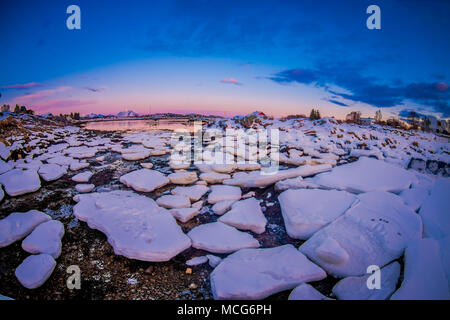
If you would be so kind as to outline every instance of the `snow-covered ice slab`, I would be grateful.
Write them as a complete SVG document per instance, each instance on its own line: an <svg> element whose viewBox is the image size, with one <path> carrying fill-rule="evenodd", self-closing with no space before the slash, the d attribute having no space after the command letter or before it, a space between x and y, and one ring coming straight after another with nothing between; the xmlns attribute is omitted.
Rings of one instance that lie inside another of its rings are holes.
<svg viewBox="0 0 450 320"><path fill-rule="evenodd" d="M156 200L156 202L159 206L170 209L175 208L186 208L191 206L191 204L189 198L184 196L178 195L164 195L162 196Z"/></svg>
<svg viewBox="0 0 450 320"><path fill-rule="evenodd" d="M357 276L364 275L368 266L375 265L382 267L401 256L408 242L422 237L422 223L420 218L417 214L404 204L401 198L393 193L376 191L358 195L359 202L354 205L344 214L325 227L313 234L299 249L303 253L329 273L338 277Z"/></svg>
<svg viewBox="0 0 450 320"><path fill-rule="evenodd" d="M238 200L224 200L222 201L216 202L212 207L213 212L218 215L222 215L223 214L231 208L232 204L236 202Z"/></svg>
<svg viewBox="0 0 450 320"><path fill-rule="evenodd" d="M0 174L2 174L13 169L13 165L12 164L8 162L4 162L4 161L0 159Z"/></svg>
<svg viewBox="0 0 450 320"><path fill-rule="evenodd" d="M440 239L450 235L450 179L448 178L439 178L436 182L430 196L427 197L421 208L419 213L422 218L424 226L424 236L436 239Z"/></svg>
<svg viewBox="0 0 450 320"><path fill-rule="evenodd" d="M113 246L115 253L134 259L153 262L167 261L179 253L190 247L191 241L182 231L175 219L167 210L158 206L155 201L150 198L139 195L131 191L114 191L103 193L79 194L73 198L78 202L73 209L74 215L79 219L88 223L89 227L99 230L107 235L109 243Z"/></svg>
<svg viewBox="0 0 450 320"><path fill-rule="evenodd" d="M46 181L51 181L56 180L63 176L63 175L67 173L67 168L66 166L62 166L55 164L44 164L39 167L38 174Z"/></svg>
<svg viewBox="0 0 450 320"><path fill-rule="evenodd" d="M441 261L439 244L436 240L427 238L413 241L407 246L405 251L404 262L405 260L404 278L400 288L392 295L391 299L396 300L450 300L450 292L444 269Z"/></svg>
<svg viewBox="0 0 450 320"><path fill-rule="evenodd" d="M169 209L170 213L178 220L184 223L188 221L197 215L200 211L202 207L201 206L197 207L192 206L194 207L179 208Z"/></svg>
<svg viewBox="0 0 450 320"><path fill-rule="evenodd" d="M214 270L211 275L211 289L215 299L262 299L275 293L293 288L304 282L317 281L326 277L326 273L319 267L310 261L292 245L284 245L279 247L263 249L242 249L226 257Z"/></svg>
<svg viewBox="0 0 450 320"><path fill-rule="evenodd" d="M198 180L197 173L193 171L182 171L180 172L176 172L169 175L168 178L169 179L171 183L179 185L185 185L193 183L197 181Z"/></svg>
<svg viewBox="0 0 450 320"><path fill-rule="evenodd" d="M88 182L91 177L92 177L93 173L90 171L86 171L79 173L72 177L72 180L76 182L85 183L83 182Z"/></svg>
<svg viewBox="0 0 450 320"><path fill-rule="evenodd" d="M257 234L261 234L265 231L265 227L267 223L267 220L262 211L258 200L254 198L248 198L250 199L241 200L234 203L229 211L218 220L222 222L235 227L242 230L249 230Z"/></svg>
<svg viewBox="0 0 450 320"><path fill-rule="evenodd" d="M429 191L426 188L420 187L416 188L413 188L405 190L400 193L400 197L402 198L406 205L410 207L412 210L417 211L421 206L425 200L429 195Z"/></svg>
<svg viewBox="0 0 450 320"><path fill-rule="evenodd" d="M331 289L338 299L343 300L384 300L389 298L395 290L399 279L401 266L398 262L394 261L394 262L380 269L380 289L368 289L367 280L372 275L368 275L357 277L348 277L341 280Z"/></svg>
<svg viewBox="0 0 450 320"><path fill-rule="evenodd" d="M200 174L200 179L207 182L208 183L213 184L217 183L221 183L225 180L229 179L232 177L228 174L224 174L213 172L207 172Z"/></svg>
<svg viewBox="0 0 450 320"><path fill-rule="evenodd" d="M288 298L288 300L331 300L331 299L325 296L310 285L309 284L303 283L295 288L290 294Z"/></svg>
<svg viewBox="0 0 450 320"><path fill-rule="evenodd" d="M56 265L56 263L52 256L47 254L41 254L37 255L32 255L26 258L15 270L15 274L20 283L25 287L29 289L34 289L41 286L49 278L53 271Z"/></svg>
<svg viewBox="0 0 450 320"><path fill-rule="evenodd" d="M41 186L39 176L36 170L28 170L14 169L0 175L0 182L4 187L7 194L11 196L17 196L39 190Z"/></svg>
<svg viewBox="0 0 450 320"><path fill-rule="evenodd" d="M74 186L76 187L75 188L78 192L83 193L91 192L95 187L95 185L93 184L78 184Z"/></svg>
<svg viewBox="0 0 450 320"><path fill-rule="evenodd" d="M186 265L190 266L194 266L206 263L207 261L208 263L208 257L206 256L199 256L190 259L186 261Z"/></svg>
<svg viewBox="0 0 450 320"><path fill-rule="evenodd" d="M398 193L409 188L411 184L416 183L417 179L414 172L408 171L404 169L380 160L365 157L361 157L358 161L340 166L334 168L331 172L321 174L315 177L314 182L326 188L332 189L345 190L354 193L360 193L372 191L384 191Z"/></svg>
<svg viewBox="0 0 450 320"><path fill-rule="evenodd" d="M270 175L266 174L262 174L261 171L253 171L249 173L244 172L240 172L234 175L232 179L230 179L223 181L223 184L250 188L253 187L265 187L269 185L273 184L279 181L291 178L300 177L298 176L305 177L331 170L331 165L324 164L322 165L313 165L315 166L306 165L295 168L283 170L280 170L274 174Z"/></svg>
<svg viewBox="0 0 450 320"><path fill-rule="evenodd" d="M175 195L179 195L188 197L190 200L194 202L199 200L205 193L209 191L209 189L207 186L199 185L193 185L195 186L183 187L177 187L171 190L171 193Z"/></svg>
<svg viewBox="0 0 450 320"><path fill-rule="evenodd" d="M61 239L64 234L64 228L63 224L59 221L55 220L50 220L52 221L45 222L37 226L31 234L23 240L22 244L22 248L26 251L33 254L41 253L45 253L51 255L54 259L58 258L61 252Z"/></svg>
<svg viewBox="0 0 450 320"><path fill-rule="evenodd" d="M166 185L169 183L169 179L165 175L158 171L147 169L140 169L126 174L120 177L120 182L127 186L132 188L137 191L146 192L151 192L158 188Z"/></svg>
<svg viewBox="0 0 450 320"><path fill-rule="evenodd" d="M214 268L221 263L222 259L222 258L219 257L214 255L209 254L205 256L208 258L208 262L211 267Z"/></svg>
<svg viewBox="0 0 450 320"><path fill-rule="evenodd" d="M287 232L290 237L298 239L307 239L317 231L334 220L345 212L352 204L356 200L356 196L345 191L309 189L301 189L297 190L288 190L283 192L278 198Z"/></svg>
<svg viewBox="0 0 450 320"><path fill-rule="evenodd" d="M35 210L31 210L23 213L17 212L12 213L5 218L0 220L0 247L4 247L26 236L32 232L34 228L40 224L45 222L51 220L51 217L39 211Z"/></svg>
<svg viewBox="0 0 450 320"><path fill-rule="evenodd" d="M220 222L214 222L200 225L189 231L187 235L191 238L193 247L215 253L229 253L244 248L255 248L259 247L259 242L249 234L244 232L239 231L235 228Z"/></svg>
<svg viewBox="0 0 450 320"><path fill-rule="evenodd" d="M220 201L229 200L239 200L241 197L242 193L240 188L239 187L231 186L217 185L213 185L212 187L211 185L211 193L209 193L208 197L208 201L210 204L214 204Z"/></svg>

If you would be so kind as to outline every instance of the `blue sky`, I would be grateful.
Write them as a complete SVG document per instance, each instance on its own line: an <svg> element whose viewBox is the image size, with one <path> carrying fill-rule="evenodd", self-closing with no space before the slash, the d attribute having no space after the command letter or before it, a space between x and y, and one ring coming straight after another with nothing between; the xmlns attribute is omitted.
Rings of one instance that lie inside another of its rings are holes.
<svg viewBox="0 0 450 320"><path fill-rule="evenodd" d="M336 1L197 1L97 1L19 1L0 2L0 27L3 43L0 62L0 103L16 103L28 105L40 112L64 113L74 111L112 113L127 109L143 112L194 112L231 115L259 110L276 115L308 113L312 107L319 108L323 115L342 117L350 111L359 110L366 116L372 116L379 107L385 116L412 110L441 117L450 117L449 90L450 65L449 60L450 2L442 0L424 1L399 0L379 1L350 0ZM66 7L76 3L81 9L81 30L67 30L66 25ZM381 30L366 29L366 7L376 3L381 9Z"/></svg>

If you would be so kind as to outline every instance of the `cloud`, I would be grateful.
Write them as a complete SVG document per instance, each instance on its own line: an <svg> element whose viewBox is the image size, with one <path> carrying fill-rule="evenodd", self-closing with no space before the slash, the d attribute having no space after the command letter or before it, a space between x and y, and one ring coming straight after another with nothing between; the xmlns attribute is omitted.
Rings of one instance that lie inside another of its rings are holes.
<svg viewBox="0 0 450 320"><path fill-rule="evenodd" d="M35 82L31 82L31 83L20 84L8 85L0 87L0 88L5 89L24 89L36 87L40 87L44 86L43 84Z"/></svg>
<svg viewBox="0 0 450 320"><path fill-rule="evenodd" d="M406 84L396 81L394 85L383 83L379 78L364 75L363 67L355 63L349 64L344 62L336 63L323 64L314 69L301 68L284 70L277 73L269 77L270 80L280 84L292 83L309 84L313 84L338 97L355 102L365 103L377 107L392 107L405 104L408 100L428 107L436 112L440 112L445 117L450 116L450 106L448 102L450 98L450 92L449 85L443 81L437 82L417 82ZM329 88L333 85L345 89L347 93L337 92ZM334 99L327 100L341 106L347 106L347 105Z"/></svg>
<svg viewBox="0 0 450 320"><path fill-rule="evenodd" d="M69 108L98 103L97 102L96 100L88 100L66 99L51 99L53 100L49 100L42 102L30 105L34 110L39 111L53 110L56 109Z"/></svg>
<svg viewBox="0 0 450 320"><path fill-rule="evenodd" d="M91 87L85 87L82 89L85 89L92 92L96 93L105 91L106 89L106 87L95 88Z"/></svg>
<svg viewBox="0 0 450 320"><path fill-rule="evenodd" d="M40 100L51 97L52 96L59 93L68 91L72 89L71 87L65 86L61 86L53 89L39 90L32 93L23 95L15 98L15 102L21 104L29 104L34 102Z"/></svg>
<svg viewBox="0 0 450 320"><path fill-rule="evenodd" d="M220 81L220 82L225 84L229 84L240 85L238 86L244 85L236 80L237 79L231 78L225 78Z"/></svg>
<svg viewBox="0 0 450 320"><path fill-rule="evenodd" d="M337 105L342 106L347 106L349 105L342 102L336 101L338 100L330 99L325 100L328 101Z"/></svg>

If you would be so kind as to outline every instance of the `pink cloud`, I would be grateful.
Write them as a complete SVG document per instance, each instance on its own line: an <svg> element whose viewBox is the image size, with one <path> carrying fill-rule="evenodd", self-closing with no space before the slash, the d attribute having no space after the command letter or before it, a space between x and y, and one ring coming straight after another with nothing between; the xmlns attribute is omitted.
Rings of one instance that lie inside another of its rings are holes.
<svg viewBox="0 0 450 320"><path fill-rule="evenodd" d="M33 102L34 101L39 100L50 97L55 94L63 92L65 92L72 89L71 87L63 86L53 89L39 90L32 93L17 97L14 99L17 103L22 104L29 104Z"/></svg>
<svg viewBox="0 0 450 320"><path fill-rule="evenodd" d="M9 85L0 87L3 89L23 89L35 87L39 87L44 86L43 84L35 82L30 82L32 83L21 84Z"/></svg>
<svg viewBox="0 0 450 320"><path fill-rule="evenodd" d="M439 91L447 91L449 87L448 84L447 84L444 82L438 82L436 85L436 89Z"/></svg>
<svg viewBox="0 0 450 320"><path fill-rule="evenodd" d="M35 111L43 112L41 111L52 112L57 112L64 108L68 108L77 107L93 104L97 103L97 101L95 100L90 100L58 99L52 99L54 100L49 100L39 103L30 105Z"/></svg>
<svg viewBox="0 0 450 320"><path fill-rule="evenodd" d="M233 78L223 78L225 79L221 80L221 83L232 84L237 85L241 85L243 84L239 82L235 79Z"/></svg>

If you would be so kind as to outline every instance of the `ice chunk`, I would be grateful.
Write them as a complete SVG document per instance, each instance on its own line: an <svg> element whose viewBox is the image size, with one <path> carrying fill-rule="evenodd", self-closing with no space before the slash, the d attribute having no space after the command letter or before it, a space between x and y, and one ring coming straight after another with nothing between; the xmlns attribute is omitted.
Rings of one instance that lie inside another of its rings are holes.
<svg viewBox="0 0 450 320"><path fill-rule="evenodd" d="M215 185L211 186L211 192L208 196L208 201L210 204L214 204L220 201L227 200L238 200L241 198L242 192L241 194L241 189L238 187L232 186Z"/></svg>
<svg viewBox="0 0 450 320"><path fill-rule="evenodd" d="M72 180L76 182L88 182L89 180L93 174L92 172L88 171L84 171L84 172L77 174L76 175L72 177Z"/></svg>
<svg viewBox="0 0 450 320"><path fill-rule="evenodd" d="M185 235L177 224L174 217L167 210L160 207L150 198L142 196L130 191L113 191L102 193L79 194L74 198L79 203L73 207L74 215L79 219L88 223L89 227L100 230L107 235L109 243L113 246L115 253L134 259L146 261L167 261L179 253L190 247L191 243L190 239Z"/></svg>
<svg viewBox="0 0 450 320"><path fill-rule="evenodd" d="M265 231L265 227L267 223L267 220L261 210L261 208L258 200L254 198L247 199L235 202L232 206L232 209L220 218L219 221L235 227L242 230L249 230L257 234L261 234Z"/></svg>
<svg viewBox="0 0 450 320"><path fill-rule="evenodd" d="M78 192L83 193L91 192L95 187L95 185L93 184L78 184L74 186L76 187L75 188Z"/></svg>
<svg viewBox="0 0 450 320"><path fill-rule="evenodd" d="M231 178L230 175L213 172L205 172L200 175L200 179L205 181L208 183L213 184L218 183L222 183L223 181Z"/></svg>
<svg viewBox="0 0 450 320"><path fill-rule="evenodd" d="M190 184L198 180L197 173L195 172L182 171L180 172L176 172L169 175L168 178L171 183L176 184L183 185Z"/></svg>
<svg viewBox="0 0 450 320"><path fill-rule="evenodd" d="M303 283L295 288L290 294L288 298L288 300L332 300L322 294L309 284Z"/></svg>
<svg viewBox="0 0 450 320"><path fill-rule="evenodd" d="M56 180L63 176L63 175L67 173L67 168L66 166L62 166L55 164L45 164L41 165L38 172L41 177L46 181L51 181Z"/></svg>
<svg viewBox="0 0 450 320"><path fill-rule="evenodd" d="M156 189L166 185L169 183L169 179L163 174L158 171L147 169L140 169L126 174L120 177L120 182L127 186L132 188L137 191L146 192L151 192Z"/></svg>
<svg viewBox="0 0 450 320"><path fill-rule="evenodd" d="M194 204L193 203L192 207L178 208L170 209L170 212L175 218L184 223L188 221L197 215L200 211L202 207L200 206L194 206Z"/></svg>
<svg viewBox="0 0 450 320"><path fill-rule="evenodd" d="M212 207L213 212L218 215L221 215L225 213L232 205L232 204L236 202L238 200L224 200L222 201L216 202Z"/></svg>
<svg viewBox="0 0 450 320"><path fill-rule="evenodd" d="M11 196L17 196L39 190L41 186L39 177L36 170L28 170L14 169L0 175L0 182L4 187L7 194Z"/></svg>
<svg viewBox="0 0 450 320"><path fill-rule="evenodd" d="M215 222L200 225L194 228L186 234L192 239L192 246L195 248L204 250L215 253L229 253L244 248L254 248L259 247L259 242L249 234L244 232L239 231L235 228L227 225L221 222Z"/></svg>
<svg viewBox="0 0 450 320"><path fill-rule="evenodd" d="M352 204L356 200L356 196L345 191L329 190L307 189L300 189L298 190L288 190L282 193L278 198L287 232L290 237L300 239L307 239L317 231L334 220L345 212Z"/></svg>
<svg viewBox="0 0 450 320"><path fill-rule="evenodd" d="M51 220L51 217L39 211L35 210L31 210L25 213L17 212L12 213L5 218L0 220L0 247L4 247L26 236L32 232L35 227L44 222Z"/></svg>
<svg viewBox="0 0 450 320"><path fill-rule="evenodd" d="M293 288L304 282L317 281L326 277L326 273L319 267L310 261L302 254L291 245L284 245L279 247L263 249L242 249L226 257L214 270L211 274L211 289L215 299L262 299L275 293Z"/></svg>
<svg viewBox="0 0 450 320"><path fill-rule="evenodd" d="M56 220L50 220L52 221L45 222L37 226L31 234L23 240L22 244L22 248L26 251L33 254L40 253L45 253L51 255L54 259L58 258L61 252L61 239L64 234L64 227L62 223Z"/></svg>
<svg viewBox="0 0 450 320"><path fill-rule="evenodd" d="M38 255L32 255L28 257L19 265L15 271L15 274L20 283L25 287L29 289L34 289L41 286L48 279L52 273L56 265L56 263L53 257L47 254L40 254Z"/></svg>
<svg viewBox="0 0 450 320"><path fill-rule="evenodd" d="M383 266L400 257L409 241L422 238L422 223L420 218L417 214L404 204L400 197L388 192L375 191L358 195L359 202L354 205L344 214L325 227L313 234L299 249L302 252L332 275L340 277L364 275L368 266L372 265Z"/></svg>
<svg viewBox="0 0 450 320"><path fill-rule="evenodd" d="M180 195L188 197L190 200L194 202L199 200L209 189L208 187L200 185L193 185L195 186L183 187L177 187L171 190L171 193L175 195Z"/></svg>
<svg viewBox="0 0 450 320"><path fill-rule="evenodd" d="M198 256L200 257L196 257L189 259L191 260L186 261L186 265L191 266L199 265L208 262L208 260L207 256Z"/></svg>
<svg viewBox="0 0 450 320"><path fill-rule="evenodd" d="M190 200L187 197L178 195L164 195L157 199L156 202L159 206L166 208L172 209L173 208L186 208L191 206Z"/></svg>

